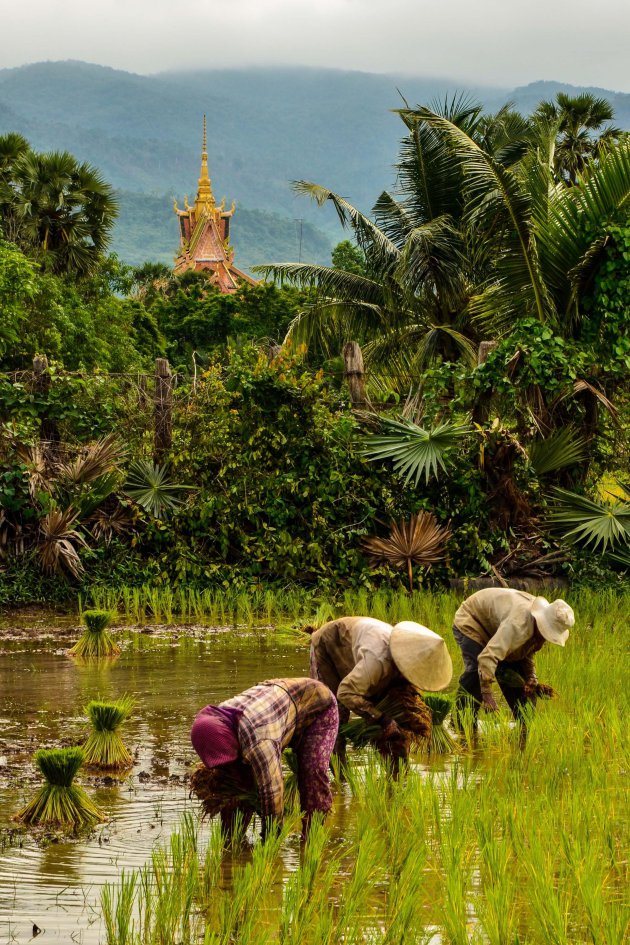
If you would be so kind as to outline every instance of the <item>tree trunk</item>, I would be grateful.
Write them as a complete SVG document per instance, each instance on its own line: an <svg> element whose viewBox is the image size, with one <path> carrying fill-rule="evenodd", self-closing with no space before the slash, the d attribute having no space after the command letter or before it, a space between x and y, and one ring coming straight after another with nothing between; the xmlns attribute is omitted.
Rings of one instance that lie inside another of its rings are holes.
<svg viewBox="0 0 630 945"><path fill-rule="evenodd" d="M40 438L43 449L52 453L56 452L60 439L59 429L56 420L50 418L50 408L47 402L41 411L40 428ZM33 357L34 393L43 400L47 401L52 383L48 361L46 355L37 355Z"/></svg>
<svg viewBox="0 0 630 945"><path fill-rule="evenodd" d="M364 363L361 348L357 342L351 341L345 344L343 351L344 365L344 376L347 382L353 410L364 409L368 406L366 393Z"/></svg>
<svg viewBox="0 0 630 945"><path fill-rule="evenodd" d="M172 443L172 402L173 378L168 359L156 358L155 377L154 410L154 463L163 463L170 451Z"/></svg>
<svg viewBox="0 0 630 945"><path fill-rule="evenodd" d="M489 415L493 393L490 391L483 394L479 395L477 401L474 405L472 412L472 419L474 423L481 425L486 421ZM478 354L478 366L486 362L489 355L497 346L497 341L483 341L479 343Z"/></svg>

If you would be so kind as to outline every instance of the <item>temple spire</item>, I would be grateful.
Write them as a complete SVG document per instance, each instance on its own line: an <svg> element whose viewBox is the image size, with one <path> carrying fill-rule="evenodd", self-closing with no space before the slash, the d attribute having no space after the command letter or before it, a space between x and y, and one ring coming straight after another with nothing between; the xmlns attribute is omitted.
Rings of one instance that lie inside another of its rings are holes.
<svg viewBox="0 0 630 945"><path fill-rule="evenodd" d="M208 169L207 140L207 133L206 116L204 113L203 120L203 133L202 144L201 167L200 176L198 182L198 189L195 204L197 211L202 207L212 210L215 208L215 204Z"/></svg>

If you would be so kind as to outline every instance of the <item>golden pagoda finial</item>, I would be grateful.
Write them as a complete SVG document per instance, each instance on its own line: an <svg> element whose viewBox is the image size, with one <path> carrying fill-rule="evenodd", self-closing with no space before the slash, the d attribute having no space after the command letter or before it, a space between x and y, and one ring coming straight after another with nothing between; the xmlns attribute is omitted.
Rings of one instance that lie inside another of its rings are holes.
<svg viewBox="0 0 630 945"><path fill-rule="evenodd" d="M206 117L204 114L203 119L203 132L202 145L201 168L195 205L196 211L203 207L210 210L214 209L215 205L208 169L207 142L207 132Z"/></svg>

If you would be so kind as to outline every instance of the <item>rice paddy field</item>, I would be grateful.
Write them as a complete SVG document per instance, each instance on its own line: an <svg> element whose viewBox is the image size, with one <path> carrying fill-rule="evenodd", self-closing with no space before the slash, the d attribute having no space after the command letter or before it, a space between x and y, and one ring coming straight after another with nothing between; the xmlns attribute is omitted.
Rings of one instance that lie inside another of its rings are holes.
<svg viewBox="0 0 630 945"><path fill-rule="evenodd" d="M304 595L215 596L120 590L99 592L80 606L115 609L118 615L110 631L123 652L115 658L80 661L65 652L80 636L79 620L26 615L5 620L0 629L0 943L75 942L87 945L321 945L422 945L622 945L630 940L628 670L630 596L609 592L568 594L577 622L565 649L547 645L536 658L539 678L559 691L556 699L539 703L523 746L504 704L498 717L484 717L477 735L460 736L455 750L440 755L414 754L409 770L395 780L370 750L351 751L347 770L335 773L335 804L329 819L315 826L305 847L300 845L297 812L287 817L281 834L261 845L255 824L239 841L226 849L216 823L200 822L198 804L188 796L188 778L196 759L187 736L196 711L271 676L307 674L308 642L287 628L321 621L341 612L368 613L392 621L413 618L446 635L458 675L461 665L449 628L461 595L420 593L349 596L335 607ZM128 694L135 703L121 730L134 762L130 769L104 775L82 768L77 779L107 818L90 831L73 836L24 829L11 820L42 784L33 760L34 750L83 744L91 728L84 708L94 699L116 700Z"/></svg>

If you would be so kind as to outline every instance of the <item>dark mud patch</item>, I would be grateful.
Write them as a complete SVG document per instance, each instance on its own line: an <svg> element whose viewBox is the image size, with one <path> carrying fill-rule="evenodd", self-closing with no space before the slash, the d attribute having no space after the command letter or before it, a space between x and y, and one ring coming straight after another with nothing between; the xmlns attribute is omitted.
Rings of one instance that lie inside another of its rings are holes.
<svg viewBox="0 0 630 945"><path fill-rule="evenodd" d="M73 644L82 634L83 628L76 616L61 618L53 618L49 614L47 620L41 619L33 620L17 615L12 619L5 617L0 622L0 643L45 643L49 649L51 643L65 649ZM215 635L230 633L241 635L255 634L273 629L271 625L259 625L252 627L229 625L210 625L195 623L155 623L129 624L121 622L110 627L110 633L121 634L124 647L124 635L140 635L174 641L184 638L202 640ZM9 649L0 647L0 655L17 652L13 646Z"/></svg>

